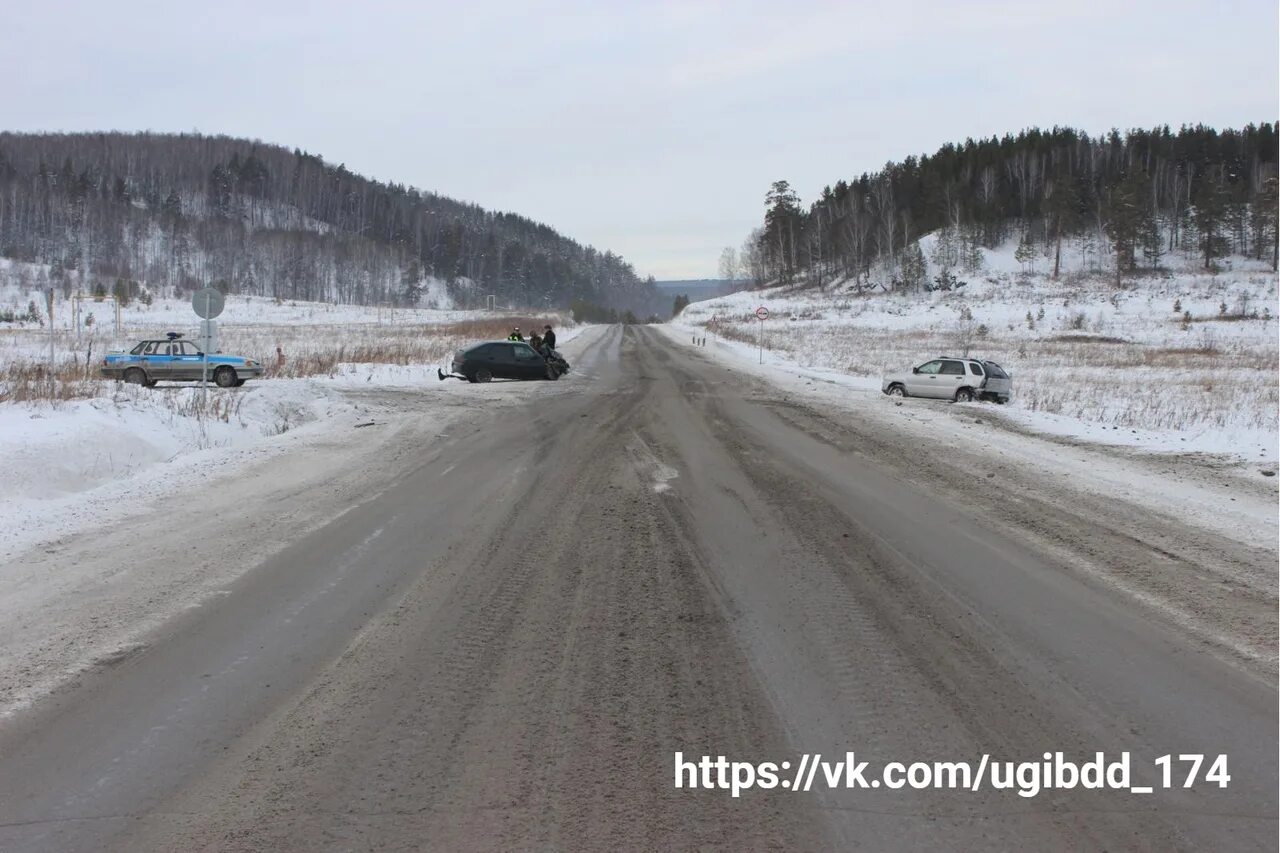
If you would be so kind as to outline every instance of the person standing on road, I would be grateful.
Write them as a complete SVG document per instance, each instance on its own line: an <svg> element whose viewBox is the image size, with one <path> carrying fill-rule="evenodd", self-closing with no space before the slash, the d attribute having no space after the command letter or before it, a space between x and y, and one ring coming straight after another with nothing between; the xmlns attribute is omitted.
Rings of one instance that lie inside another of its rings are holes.
<svg viewBox="0 0 1280 853"><path fill-rule="evenodd" d="M507 339L513 342L523 342L524 339L520 331L519 327L515 327Z"/></svg>
<svg viewBox="0 0 1280 853"><path fill-rule="evenodd" d="M550 324L545 326L542 340L548 350L554 351L556 347L556 335Z"/></svg>

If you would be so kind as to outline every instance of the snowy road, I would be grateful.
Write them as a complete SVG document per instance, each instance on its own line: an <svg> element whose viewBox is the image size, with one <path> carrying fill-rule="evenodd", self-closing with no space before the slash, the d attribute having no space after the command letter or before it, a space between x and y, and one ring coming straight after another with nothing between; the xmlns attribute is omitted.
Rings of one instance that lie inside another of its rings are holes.
<svg viewBox="0 0 1280 853"><path fill-rule="evenodd" d="M830 413L644 328L612 328L581 337L574 374L555 384L462 387L468 395L528 393L529 405L462 412L438 438L401 430L325 476L333 511L304 525L301 504L325 499L315 482L274 493L284 547L260 557L245 519L265 512L250 495L225 505L216 547L248 570L0 725L0 848L20 850L609 849L1010 849L1270 849L1277 829L1276 543L1235 539L1116 498L1074 499L1068 485L1005 473L996 485L973 476L967 454ZM1135 785L1156 782L1153 760L1168 754L1229 755L1231 781L1141 795L1115 791L878 790L699 792L673 788L673 752L757 762L853 752L871 762L1039 760L1044 752L1133 754ZM202 560L210 541L134 532L138 554Z"/></svg>

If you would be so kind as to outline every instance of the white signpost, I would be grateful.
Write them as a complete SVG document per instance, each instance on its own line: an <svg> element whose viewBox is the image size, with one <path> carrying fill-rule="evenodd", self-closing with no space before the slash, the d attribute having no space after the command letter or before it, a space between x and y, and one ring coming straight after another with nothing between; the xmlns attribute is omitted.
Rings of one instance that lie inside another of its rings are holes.
<svg viewBox="0 0 1280 853"><path fill-rule="evenodd" d="M204 395L207 384L208 355L216 339L216 319L224 309L225 301L222 293L213 287L206 287L193 294L192 301L193 310L202 320L200 327L200 343L202 354L202 369L201 392Z"/></svg>
<svg viewBox="0 0 1280 853"><path fill-rule="evenodd" d="M756 309L755 313L759 322L759 363L763 364L763 339L764 321L768 319L769 315L768 308L761 306Z"/></svg>

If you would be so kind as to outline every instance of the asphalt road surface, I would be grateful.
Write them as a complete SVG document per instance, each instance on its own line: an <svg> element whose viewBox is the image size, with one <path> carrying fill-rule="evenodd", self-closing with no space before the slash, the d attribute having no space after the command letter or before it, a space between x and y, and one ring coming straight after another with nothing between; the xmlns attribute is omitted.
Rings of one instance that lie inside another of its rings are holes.
<svg viewBox="0 0 1280 853"><path fill-rule="evenodd" d="M1041 509L952 473L945 444L912 447L858 423L832 418L645 328L612 328L593 340L563 382L528 384L531 405L460 423L446 437L422 444L359 505L247 571L222 595L161 626L138 650L107 662L0 728L0 850L994 849L1274 849L1277 830L1277 694L1273 669L1239 658L1070 562L1069 551L1139 570L1176 559L1217 560L1229 549L1121 505ZM674 788L673 754L798 763L804 752L869 761L868 780L888 761L1040 761L1044 753L1132 755L1133 784L1159 782L1153 761L1166 754L1229 755L1230 782L1134 794L1119 791L901 790L751 790L741 793ZM1264 646L1273 643L1274 601L1263 594L1238 604Z"/></svg>

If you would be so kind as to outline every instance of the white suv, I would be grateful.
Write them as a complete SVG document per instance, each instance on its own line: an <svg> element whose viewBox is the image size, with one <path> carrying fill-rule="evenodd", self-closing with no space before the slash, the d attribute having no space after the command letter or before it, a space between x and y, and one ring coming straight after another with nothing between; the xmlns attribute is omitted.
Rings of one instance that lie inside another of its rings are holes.
<svg viewBox="0 0 1280 853"><path fill-rule="evenodd" d="M989 399L1001 403L1007 402L1012 396L1012 376L994 362L970 358L940 357L913 368L910 372L892 373L885 376L882 383L882 392L888 395L900 397L912 396L948 399L958 402L968 402L975 399Z"/></svg>

